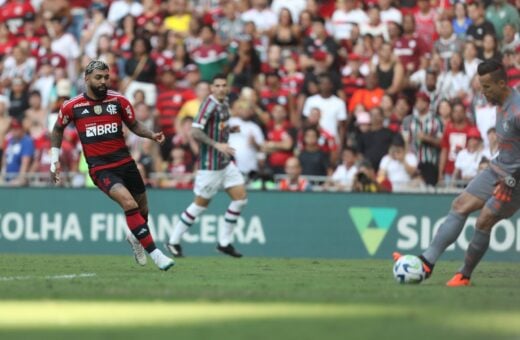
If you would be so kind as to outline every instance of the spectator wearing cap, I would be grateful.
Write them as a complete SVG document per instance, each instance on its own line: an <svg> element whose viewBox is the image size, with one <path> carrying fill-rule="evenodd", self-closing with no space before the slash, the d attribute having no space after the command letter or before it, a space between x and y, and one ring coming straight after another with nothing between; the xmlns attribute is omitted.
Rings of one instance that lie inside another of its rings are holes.
<svg viewBox="0 0 520 340"><path fill-rule="evenodd" d="M381 107L373 107L369 113L369 121L370 123L368 131L357 136L357 148L366 160L370 161L374 169L377 171L382 158L388 151L388 149L395 135L395 133L383 125L384 121L383 113Z"/></svg>
<svg viewBox="0 0 520 340"><path fill-rule="evenodd" d="M377 77L374 73L370 73L366 78L365 87L355 90L352 96L349 101L348 106L349 112L353 112L358 105L362 105L365 110L370 110L375 107L380 105L383 96L385 92L382 88L378 86Z"/></svg>
<svg viewBox="0 0 520 340"><path fill-rule="evenodd" d="M78 60L81 54L81 51L75 37L70 33L66 32L66 28L67 22L66 18L56 16L51 18L49 22L46 23L47 29L50 33L51 39L52 37L51 48L52 52L62 55L67 62L67 72L69 79L75 79L78 72Z"/></svg>
<svg viewBox="0 0 520 340"><path fill-rule="evenodd" d="M383 182L387 179L391 184L393 192L404 190L412 186L412 180L417 173L418 160L415 154L407 150L405 143L401 135L397 134L392 140L387 153L380 161L378 173L378 182Z"/></svg>
<svg viewBox="0 0 520 340"><path fill-rule="evenodd" d="M443 182L447 185L451 184L455 168L454 166L457 155L466 145L468 132L475 128L468 120L464 104L460 101L457 101L452 104L451 121L446 124L441 142L441 152L439 162L439 182Z"/></svg>
<svg viewBox="0 0 520 340"><path fill-rule="evenodd" d="M252 0L252 8L244 12L241 17L244 22L253 22L260 34L266 33L276 25L278 20L277 15L268 6L268 0Z"/></svg>
<svg viewBox="0 0 520 340"><path fill-rule="evenodd" d="M226 1L221 5L223 14L216 22L216 35L218 42L221 46L228 46L232 42L237 40L242 34L244 30L244 22L240 16L237 10L237 4L233 1Z"/></svg>
<svg viewBox="0 0 520 340"><path fill-rule="evenodd" d="M365 11L358 7L358 0L336 0L336 8L331 18L331 25L334 38L338 41L347 40L351 38L351 35L354 25L360 26L368 23L369 19Z"/></svg>
<svg viewBox="0 0 520 340"><path fill-rule="evenodd" d="M457 180L461 180L464 185L477 175L480 163L483 157L482 139L480 133L476 127L468 130L467 135L467 143L465 148L458 153L455 162L455 167L454 178Z"/></svg>
<svg viewBox="0 0 520 340"><path fill-rule="evenodd" d="M441 73L438 78L437 87L440 98L449 98L447 99L457 98L464 99L468 95L469 91L470 80L463 70L463 61L462 56L458 53L454 53L449 60L449 66L448 70Z"/></svg>
<svg viewBox="0 0 520 340"><path fill-rule="evenodd" d="M10 135L8 139L4 155L3 154L2 171L3 179L11 186L23 186L27 184L27 180L26 176L29 170L34 154L34 145L31 137L26 134L22 126L21 122L16 119L12 119L10 126Z"/></svg>
<svg viewBox="0 0 520 340"><path fill-rule="evenodd" d="M505 0L493 0L491 5L486 8L485 16L487 20L493 24L496 34L497 40L502 40L503 36L503 29L506 24L510 24L514 25L516 29L520 29L520 17L517 9Z"/></svg>
<svg viewBox="0 0 520 340"><path fill-rule="evenodd" d="M496 31L492 23L486 20L484 12L484 5L483 0L476 0L468 3L468 14L473 24L469 26L467 30L467 39L474 41L480 52L482 48L483 43L483 39L486 34L490 34L494 35Z"/></svg>
<svg viewBox="0 0 520 340"><path fill-rule="evenodd" d="M127 15L131 15L136 18L143 13L143 7L141 3L133 0L116 0L111 3L108 12L108 21L114 25Z"/></svg>
<svg viewBox="0 0 520 340"><path fill-rule="evenodd" d="M347 112L345 102L333 93L333 83L331 77L327 74L325 74L320 77L319 84L319 93L306 99L303 108L303 116L308 117L313 108L317 108L322 112L320 123L322 127L332 134L341 145L345 142Z"/></svg>
<svg viewBox="0 0 520 340"><path fill-rule="evenodd" d="M501 45L500 50L503 55L506 51L510 51L515 52L518 46L520 46L520 34L518 33L518 29L513 24L509 23L504 26L503 30L503 34L504 36L501 42L500 47Z"/></svg>
<svg viewBox="0 0 520 340"><path fill-rule="evenodd" d="M443 128L442 123L439 118L432 113L430 109L430 98L425 92L419 92L416 96L416 101L413 114L408 116L403 120L401 132L405 141L409 146L411 151L418 157L419 162L418 167L423 180L428 185L436 186L439 177L438 172L438 168L440 149L440 144L443 133Z"/></svg>
<svg viewBox="0 0 520 340"><path fill-rule="evenodd" d="M447 17L441 20L440 19L439 32L439 38L434 44L434 53L439 54L439 55L443 61L443 65L447 66L451 57L455 53L462 53L464 46L463 40L459 39L455 33L454 33L451 21Z"/></svg>
<svg viewBox="0 0 520 340"><path fill-rule="evenodd" d="M393 43L394 54L399 58L407 74L410 74L418 70L421 63L421 59L425 56L427 49L423 39L417 33L415 29L415 20L414 16L410 14L403 15L402 33L400 37L395 41Z"/></svg>
<svg viewBox="0 0 520 340"><path fill-rule="evenodd" d="M202 44L192 52L192 58L198 67L201 75L201 79L208 82L212 80L213 76L222 72L223 72L227 65L227 54L223 47L215 42L215 31L210 25L204 25L200 31L200 36Z"/></svg>

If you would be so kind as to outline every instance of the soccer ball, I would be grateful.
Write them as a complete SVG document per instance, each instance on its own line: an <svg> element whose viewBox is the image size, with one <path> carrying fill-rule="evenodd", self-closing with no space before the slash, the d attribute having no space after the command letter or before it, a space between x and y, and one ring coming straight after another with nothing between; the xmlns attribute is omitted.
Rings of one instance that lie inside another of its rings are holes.
<svg viewBox="0 0 520 340"><path fill-rule="evenodd" d="M421 282L426 278L426 274L424 270L422 261L417 256L411 255L402 255L395 263L393 269L393 274L396 281L402 284L417 284Z"/></svg>

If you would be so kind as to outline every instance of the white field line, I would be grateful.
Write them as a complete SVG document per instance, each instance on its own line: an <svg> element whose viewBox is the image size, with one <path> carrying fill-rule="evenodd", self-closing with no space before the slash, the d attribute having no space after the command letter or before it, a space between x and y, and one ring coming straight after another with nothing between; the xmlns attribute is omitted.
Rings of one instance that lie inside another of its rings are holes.
<svg viewBox="0 0 520 340"><path fill-rule="evenodd" d="M0 282L5 281L33 280L43 279L50 280L60 280L67 279L84 278L95 277L97 273L81 273L77 274L65 274L61 275L39 276L12 276L0 277Z"/></svg>

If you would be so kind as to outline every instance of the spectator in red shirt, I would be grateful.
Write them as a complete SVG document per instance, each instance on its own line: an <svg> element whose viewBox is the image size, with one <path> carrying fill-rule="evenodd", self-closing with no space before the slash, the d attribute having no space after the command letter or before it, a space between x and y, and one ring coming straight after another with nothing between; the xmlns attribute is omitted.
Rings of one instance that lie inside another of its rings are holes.
<svg viewBox="0 0 520 340"><path fill-rule="evenodd" d="M272 72L266 75L266 82L265 87L261 90L260 95L260 100L263 107L267 109L270 113L275 105L283 105L289 116L289 120L293 123L298 120L293 117L296 113L294 107L294 98L291 94L290 91L282 88L281 78L278 72Z"/></svg>
<svg viewBox="0 0 520 340"><path fill-rule="evenodd" d="M451 185L455 168L454 166L457 154L460 151L466 146L468 129L474 128L467 119L466 109L464 105L461 101L455 101L452 106L451 122L445 125L445 128L441 142L441 152L439 160L439 182L444 181L445 185Z"/></svg>
<svg viewBox="0 0 520 340"><path fill-rule="evenodd" d="M278 104L273 107L272 114L273 120L268 129L266 142L261 147L262 151L268 154L268 164L274 174L279 174L284 172L284 167L286 162L293 154L292 150L293 148L294 142L290 132L290 125L287 119L287 113L284 106Z"/></svg>
<svg viewBox="0 0 520 340"><path fill-rule="evenodd" d="M423 58L426 51L425 43L421 37L417 34L414 15L409 14L403 15L403 24L402 28L403 32L399 39L395 41L393 45L395 54L400 60L404 67L406 74L409 75L418 70L420 64L421 58Z"/></svg>
<svg viewBox="0 0 520 340"><path fill-rule="evenodd" d="M419 36L423 38L426 46L427 51L432 51L433 45L437 38L436 26L437 16L436 10L430 6L430 0L418 0L417 2L418 10L415 14L416 31Z"/></svg>

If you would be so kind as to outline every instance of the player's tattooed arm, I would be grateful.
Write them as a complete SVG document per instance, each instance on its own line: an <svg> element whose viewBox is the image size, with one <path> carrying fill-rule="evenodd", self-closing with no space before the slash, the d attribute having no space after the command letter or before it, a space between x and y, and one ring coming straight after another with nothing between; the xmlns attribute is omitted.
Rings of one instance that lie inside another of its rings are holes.
<svg viewBox="0 0 520 340"><path fill-rule="evenodd" d="M195 127L192 127L191 131L192 135L193 138L201 143L203 143L215 148L216 149L220 152L228 156L234 156L235 152L235 149L229 146L228 144L224 143L219 143L209 137L204 131L199 128Z"/></svg>
<svg viewBox="0 0 520 340"><path fill-rule="evenodd" d="M191 129L191 133L193 138L201 143L207 144L207 145L211 146L215 146L216 142L216 141L212 139L202 130L200 128L192 127Z"/></svg>
<svg viewBox="0 0 520 340"><path fill-rule="evenodd" d="M131 131L135 134L141 137L150 139L155 141L161 144L164 142L165 138L163 132L154 132L148 129L145 125L138 121L135 121L132 125L128 126Z"/></svg>
<svg viewBox="0 0 520 340"><path fill-rule="evenodd" d="M65 127L62 126L57 123L56 123L52 131L51 136L51 147L53 147L60 148L62 143L64 131Z"/></svg>

